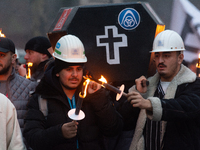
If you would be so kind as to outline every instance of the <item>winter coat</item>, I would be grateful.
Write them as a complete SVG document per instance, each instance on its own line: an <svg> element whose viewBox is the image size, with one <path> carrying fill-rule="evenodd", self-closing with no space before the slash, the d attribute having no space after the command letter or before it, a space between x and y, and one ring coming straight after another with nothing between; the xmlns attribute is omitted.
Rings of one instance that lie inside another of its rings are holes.
<svg viewBox="0 0 200 150"><path fill-rule="evenodd" d="M0 136L0 149L3 150L26 150L26 148L23 142L23 140L21 132L18 121L17 120L17 115L16 110L14 106L6 96L0 93Z"/></svg>
<svg viewBox="0 0 200 150"><path fill-rule="evenodd" d="M93 94L88 94L84 100L83 99L82 110L85 114L85 118L79 122L78 128L78 132L76 137L69 139L64 138L62 134L61 128L64 123L73 121L68 117L67 113L71 109L67 99L66 95L63 91L58 79L53 72L54 64L53 67L49 67L46 72L36 89L36 93L31 98L27 108L29 109L25 120L25 127L23 135L31 147L35 150L75 150L77 147L77 141L78 139L79 150L101 150L105 149L104 140L104 136L114 136L120 133L123 127L123 123L120 115L116 111L111 101L109 100L108 93L105 89L101 89ZM48 110L48 115L45 120L43 113L39 109L38 102L38 93L43 98L47 100ZM75 100L78 101L78 88L75 94Z"/></svg>
<svg viewBox="0 0 200 150"><path fill-rule="evenodd" d="M49 59L47 60L46 60L40 63L37 68L34 72L31 70L32 74L31 72L31 79L29 80L33 81L38 82L38 84L43 76L44 76L45 68L46 63L50 60Z"/></svg>
<svg viewBox="0 0 200 150"><path fill-rule="evenodd" d="M158 72L152 77L148 79L150 83L148 87L147 93L143 95L145 98L150 100L153 108L153 112L147 111L146 112L143 108L140 112L135 131L131 145L129 150L143 150L144 148L143 128L144 128L146 121L146 117L147 117L154 121L162 121L163 126L162 127L161 140L164 144L162 149L165 150L200 150L200 79L196 78L196 74L183 65L181 65L181 69L178 73L170 83L165 94L164 99L160 99L156 97L153 97L155 91L158 83L160 79ZM129 91L135 90L135 87L131 87Z"/></svg>
<svg viewBox="0 0 200 150"><path fill-rule="evenodd" d="M29 80L15 73L14 67L11 74L8 78L6 82L6 87L5 87L7 92L6 95L11 101L14 105L17 111L17 115L20 127L23 131L24 123L24 117L27 110L27 108L26 106L31 93L34 92L36 85L36 83Z"/></svg>

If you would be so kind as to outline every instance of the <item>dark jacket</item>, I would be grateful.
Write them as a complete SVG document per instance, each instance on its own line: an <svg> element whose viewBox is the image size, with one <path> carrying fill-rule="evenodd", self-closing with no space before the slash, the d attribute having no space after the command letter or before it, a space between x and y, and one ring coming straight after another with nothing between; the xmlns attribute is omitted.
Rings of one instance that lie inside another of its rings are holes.
<svg viewBox="0 0 200 150"><path fill-rule="evenodd" d="M27 110L27 108L26 106L31 93L33 93L37 84L36 83L29 80L15 73L15 69L13 67L11 75L8 78L6 82L6 87L5 87L7 92L5 95L9 98L14 105L16 109L17 113L17 116L21 130L23 130L24 124L24 120L25 114Z"/></svg>
<svg viewBox="0 0 200 150"><path fill-rule="evenodd" d="M162 121L162 125L161 140L163 143L163 150L199 150L200 148L200 87L200 79L196 78L196 74L183 65L181 65L181 69L179 72L170 83L165 94L164 99L160 99L156 97L153 97L158 83L160 78L158 73L152 77L148 79L150 83L148 87L147 93L143 95L143 97L150 100L153 108L153 113L145 110L141 109L138 120L137 119L137 124L131 145L129 150L140 150L144 149L144 145L143 130L146 121L146 117L147 117L154 121ZM132 87L129 91L135 90L135 87ZM135 110L133 107L131 111Z"/></svg>
<svg viewBox="0 0 200 150"><path fill-rule="evenodd" d="M41 79L44 75L46 62L47 63L49 60L50 59L46 60L40 63L35 71L33 73L33 70L31 70L31 79L29 80L33 81L40 82Z"/></svg>
<svg viewBox="0 0 200 150"><path fill-rule="evenodd" d="M76 137L69 139L65 139L62 135L61 127L64 123L71 122L71 120L67 114L70 109L70 106L68 102L67 97L63 91L57 77L52 73L53 67L50 66L42 79L36 89L36 94L34 94L30 101L28 105L29 110L25 119L25 125L24 136L31 147L35 150L75 150L77 147L77 139L78 141L80 150L101 150L105 149L104 140L104 136L114 136L121 132L123 124L122 120L120 116L116 111L111 101L109 100L108 93L105 89L101 89L93 94L89 95L83 100L82 109L85 114L85 118L79 122L78 128L78 132ZM46 120L44 116L40 110L39 112L38 99L38 94L48 101L48 115ZM77 90L75 100L77 101L79 92Z"/></svg>

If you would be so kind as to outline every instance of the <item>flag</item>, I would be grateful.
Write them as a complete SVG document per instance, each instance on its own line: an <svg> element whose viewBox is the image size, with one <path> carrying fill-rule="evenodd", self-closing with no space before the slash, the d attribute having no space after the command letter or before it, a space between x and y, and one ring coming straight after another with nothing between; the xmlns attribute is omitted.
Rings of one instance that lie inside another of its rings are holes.
<svg viewBox="0 0 200 150"><path fill-rule="evenodd" d="M185 58L185 60L190 62L193 60L198 58L198 54L200 50L200 11L188 0L175 0L173 1L172 12L172 16L170 27L170 29L175 31L180 34L183 39L185 45L186 51L184 52Z"/></svg>

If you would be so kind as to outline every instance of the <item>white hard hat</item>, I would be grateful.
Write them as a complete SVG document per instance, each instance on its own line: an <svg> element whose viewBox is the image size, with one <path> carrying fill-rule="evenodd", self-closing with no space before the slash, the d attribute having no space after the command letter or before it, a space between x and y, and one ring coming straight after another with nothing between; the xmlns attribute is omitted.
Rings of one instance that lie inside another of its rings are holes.
<svg viewBox="0 0 200 150"><path fill-rule="evenodd" d="M181 51L185 50L184 44L182 39L179 34L174 31L170 30L165 30L158 34L154 40L153 45L153 50L150 52L162 52L177 51Z"/></svg>
<svg viewBox="0 0 200 150"><path fill-rule="evenodd" d="M55 51L53 54L54 57L60 60L70 63L83 63L87 62L87 59L85 55L85 50L83 44L78 37L77 37L73 35L66 35L62 37L61 37L56 44Z"/></svg>

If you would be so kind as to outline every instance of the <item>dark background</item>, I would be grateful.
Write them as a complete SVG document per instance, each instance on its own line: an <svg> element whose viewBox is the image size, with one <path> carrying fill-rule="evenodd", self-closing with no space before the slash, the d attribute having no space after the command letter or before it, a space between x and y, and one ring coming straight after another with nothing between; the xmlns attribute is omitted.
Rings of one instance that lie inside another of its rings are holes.
<svg viewBox="0 0 200 150"><path fill-rule="evenodd" d="M58 12L61 7L70 7L84 5L90 5L115 3L138 2L134 0L103 0L99 2L99 0L0 0L0 28L2 29L2 33L4 34L14 42L18 50L20 55L23 55L22 51L27 41L32 37L41 35L47 37L47 33ZM170 25L171 12L173 0L139 0L142 2L148 2L154 10L164 23L166 25L166 29L168 29ZM200 0L189 0L198 8L200 8Z"/></svg>

